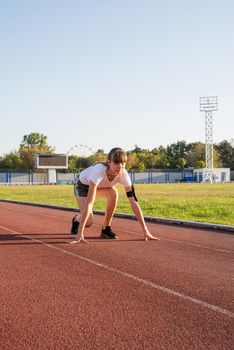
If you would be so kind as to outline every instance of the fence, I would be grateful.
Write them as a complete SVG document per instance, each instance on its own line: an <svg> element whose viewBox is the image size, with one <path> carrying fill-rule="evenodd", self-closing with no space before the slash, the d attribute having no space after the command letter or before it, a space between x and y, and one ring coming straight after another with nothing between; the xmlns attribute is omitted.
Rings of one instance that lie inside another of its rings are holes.
<svg viewBox="0 0 234 350"><path fill-rule="evenodd" d="M193 180L193 171L191 170L183 170L185 171L180 171L174 172L170 171L160 172L144 172L140 173L134 172L129 172L129 175L131 179L132 183L136 184L145 183L171 183L184 181L187 182L192 182ZM57 173L57 183L60 184L65 184L73 183L74 179L76 178L77 174L70 173L64 174L60 173Z"/></svg>
<svg viewBox="0 0 234 350"><path fill-rule="evenodd" d="M129 173L132 183L167 183L185 181L193 181L193 170L185 170L183 171L170 171L148 172L141 172L143 173L131 172ZM31 172L25 173L3 172L5 173L0 173L0 185L27 185L48 184L48 173L35 173ZM76 178L77 174L73 173L57 173L57 184L72 184Z"/></svg>
<svg viewBox="0 0 234 350"><path fill-rule="evenodd" d="M193 180L193 171L191 170L185 170L183 171L169 171L151 172L147 172L137 173L135 172L129 173L132 183L171 183L184 181L187 182L192 182Z"/></svg>
<svg viewBox="0 0 234 350"><path fill-rule="evenodd" d="M10 184L14 185L38 184L47 184L48 182L48 178L47 173L32 173L34 172L22 173L7 172L3 173L0 173L0 185L10 185Z"/></svg>

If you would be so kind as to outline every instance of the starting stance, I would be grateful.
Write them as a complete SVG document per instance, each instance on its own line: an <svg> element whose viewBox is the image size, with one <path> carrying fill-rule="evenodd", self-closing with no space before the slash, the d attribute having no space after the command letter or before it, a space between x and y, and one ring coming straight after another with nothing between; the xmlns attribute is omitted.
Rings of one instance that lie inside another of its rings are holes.
<svg viewBox="0 0 234 350"><path fill-rule="evenodd" d="M124 150L118 147L116 147L109 152L107 161L103 163L96 163L82 171L77 178L74 185L74 191L79 208L80 213L74 216L72 220L71 234L77 235L71 243L87 242L84 238L84 228L93 225L93 215L92 210L96 195L105 196L107 200L107 205L101 235L102 238L113 239L118 239L117 235L111 230L111 223L118 199L118 192L115 185L119 183L123 185L124 187L132 209L139 223L140 223L145 240L150 239L159 240L159 238L152 236L148 230L140 207L137 200L130 178L125 168L127 156Z"/></svg>

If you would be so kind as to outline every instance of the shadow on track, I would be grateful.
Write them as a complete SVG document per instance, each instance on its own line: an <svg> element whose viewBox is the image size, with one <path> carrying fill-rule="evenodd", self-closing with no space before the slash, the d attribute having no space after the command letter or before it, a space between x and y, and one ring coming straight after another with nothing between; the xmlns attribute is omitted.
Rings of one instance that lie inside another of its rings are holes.
<svg viewBox="0 0 234 350"><path fill-rule="evenodd" d="M72 236L69 234L60 233L48 234L41 234L37 233L31 234L30 232L30 237L25 236L16 234L1 234L0 237L0 246L3 245L30 245L53 244L70 244L71 241L74 240L74 236ZM96 236L91 236L93 237L87 237L87 241L91 243L118 243L125 242L142 241L144 240L139 238L129 239L115 239L117 240L109 239L104 239L100 237ZM44 239L40 241L42 235ZM31 236L35 236L31 238L30 239Z"/></svg>

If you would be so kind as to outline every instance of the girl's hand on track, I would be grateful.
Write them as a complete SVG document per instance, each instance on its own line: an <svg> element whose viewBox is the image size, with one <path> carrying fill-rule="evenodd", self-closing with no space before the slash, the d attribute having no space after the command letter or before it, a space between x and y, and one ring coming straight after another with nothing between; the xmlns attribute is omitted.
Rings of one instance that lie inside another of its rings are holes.
<svg viewBox="0 0 234 350"><path fill-rule="evenodd" d="M89 244L89 242L87 240L86 241L82 235L79 239L75 239L74 241L69 242L69 244L71 244L84 243Z"/></svg>
<svg viewBox="0 0 234 350"><path fill-rule="evenodd" d="M153 236L149 231L145 231L144 234L145 235L144 240L147 241L149 239L156 240L160 240L160 238Z"/></svg>

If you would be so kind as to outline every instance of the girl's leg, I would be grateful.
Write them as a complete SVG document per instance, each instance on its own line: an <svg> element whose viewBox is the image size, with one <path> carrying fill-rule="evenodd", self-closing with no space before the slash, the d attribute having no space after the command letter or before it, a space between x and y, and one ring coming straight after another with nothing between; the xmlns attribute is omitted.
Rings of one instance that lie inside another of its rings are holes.
<svg viewBox="0 0 234 350"><path fill-rule="evenodd" d="M81 197L77 195L76 198L77 203L80 211L78 215L77 213L75 220L79 222L80 222L81 217L86 204L87 198L88 197ZM88 227L92 225L93 223L93 213L91 213L86 223L85 227Z"/></svg>
<svg viewBox="0 0 234 350"><path fill-rule="evenodd" d="M105 196L107 198L107 202L106 211L104 219L103 228L105 229L106 227L111 225L111 222L116 208L118 200L118 194L119 196L117 189L114 187L110 187L112 188L102 188L97 190L97 195Z"/></svg>

